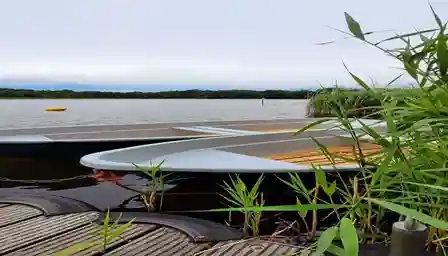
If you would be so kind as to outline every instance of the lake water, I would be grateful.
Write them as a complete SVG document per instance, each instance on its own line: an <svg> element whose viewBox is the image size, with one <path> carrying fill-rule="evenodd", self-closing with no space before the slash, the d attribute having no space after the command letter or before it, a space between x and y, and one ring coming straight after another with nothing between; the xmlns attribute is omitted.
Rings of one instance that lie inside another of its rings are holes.
<svg viewBox="0 0 448 256"><path fill-rule="evenodd" d="M165 122L206 121L230 120L298 118L304 117L307 100L265 100L262 107L261 100L217 99L53 99L31 99L9 99L0 101L0 129L9 128L29 128L47 126L62 126L104 124L121 124ZM47 107L67 107L66 112L44 112Z"/></svg>

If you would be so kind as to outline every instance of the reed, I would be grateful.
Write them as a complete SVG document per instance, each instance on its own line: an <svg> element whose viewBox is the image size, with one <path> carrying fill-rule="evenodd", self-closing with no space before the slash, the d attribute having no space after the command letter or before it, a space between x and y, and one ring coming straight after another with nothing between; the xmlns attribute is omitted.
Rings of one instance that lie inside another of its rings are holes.
<svg viewBox="0 0 448 256"><path fill-rule="evenodd" d="M224 181L223 189L227 192L227 195L221 195L224 199L233 205L233 207L242 207L244 216L243 231L246 236L250 235L257 236L259 233L261 217L261 212L245 211L244 208L256 207L260 207L264 206L265 201L264 201L262 192L260 195L259 188L265 176L261 175L251 189L249 189L241 178L237 174L233 178L231 174L230 179L230 184Z"/></svg>
<svg viewBox="0 0 448 256"><path fill-rule="evenodd" d="M149 167L140 166L135 164L134 165L138 171L142 173L149 179L149 183L144 191L138 191L148 211L153 212L157 209L157 197L159 194L159 211L162 211L163 201L164 189L165 175L162 174L161 167L164 162L163 161L156 165L151 162Z"/></svg>
<svg viewBox="0 0 448 256"><path fill-rule="evenodd" d="M324 112L336 117L339 122L353 140L353 152L351 161L358 162L361 171L347 183L341 178L333 185L325 185L325 174L316 169L316 184L314 188L305 188L296 174L292 174L289 181L285 181L291 188L306 199L306 204L299 201L293 205L229 208L228 211L242 210L246 212L277 211L296 211L301 219L306 211L316 212L323 210L334 209L332 213L337 216L338 223L325 231L310 248L312 255L321 255L327 251L337 255L357 255L358 243L388 243L389 239L384 227L393 225L390 221L405 220L408 229L420 224L428 225L429 229L426 246L427 249L445 253L448 237L448 108L448 53L446 25L431 7L437 28L397 35L378 41L370 41L368 37L372 34L363 32L360 24L346 12L345 18L349 32L341 32L364 43L401 62L403 73L413 78L415 86L412 90L406 89L389 89L377 90L346 68L348 73L363 89L361 96L353 96L350 106L358 106L358 112L347 107L347 97L342 95L342 91L334 90L314 102ZM361 131L372 138L370 142L382 147L375 158L367 157L361 146L363 140L352 126L349 119L356 113L363 113L365 103L361 99L369 98L375 105L375 111L367 115L379 115L387 124L386 134L380 134L359 120L362 127ZM319 188L343 199L338 205L331 201L325 201L313 194ZM316 145L332 160L336 156L325 146L316 141ZM384 45L396 40L404 45L399 48L389 49ZM321 120L298 131L300 133L326 120ZM316 102L321 99L325 99L325 105ZM401 76L388 83L393 85Z"/></svg>
<svg viewBox="0 0 448 256"><path fill-rule="evenodd" d="M364 90L352 90L335 87L330 89L318 90L310 99L306 108L306 117L332 117L336 116L334 112L336 101L342 105L344 109L350 117L377 118L382 118L381 114L378 111L382 103L377 99L372 97ZM378 94L382 92L382 90L378 90Z"/></svg>

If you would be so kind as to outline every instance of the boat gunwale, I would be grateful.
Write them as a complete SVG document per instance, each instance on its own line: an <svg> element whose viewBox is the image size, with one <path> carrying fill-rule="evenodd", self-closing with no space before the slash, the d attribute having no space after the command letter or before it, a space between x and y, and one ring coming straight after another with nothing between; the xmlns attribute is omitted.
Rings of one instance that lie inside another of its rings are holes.
<svg viewBox="0 0 448 256"><path fill-rule="evenodd" d="M136 172L134 164L116 162L109 160L104 160L100 159L101 156L110 153L118 153L130 149L138 149L150 146L166 145L178 143L187 143L193 140L188 140L186 141L172 141L146 145L142 145L118 149L103 151L90 154L84 156L80 159L80 163L85 166L90 168L103 169L99 166L109 166L105 170L125 172ZM242 170L223 168L216 168L212 170L209 168L195 168L193 171L191 168L183 169L176 167L162 166L164 172L186 172L191 173L195 172L234 173L277 173L300 172L306 173L313 172L312 165L296 164L292 164L298 169L294 170L278 169L262 170L258 171L251 169ZM335 172L346 171L355 171L360 169L359 164L347 164L337 166L329 165L319 165L320 168L325 171ZM191 151L196 150L218 150L238 145L248 145L270 143L274 141L268 141L262 142L245 143L196 149L191 149ZM239 135L223 136L204 138L193 139L194 141L211 140L211 139L218 140L216 139L223 140L229 137L236 138L250 136L258 136L269 135L267 134L256 134L252 135ZM319 136L312 137L316 139L325 138L339 138L345 140L349 138L335 134L324 133ZM311 140L310 136L301 138L291 139L296 140ZM261 160L273 160L271 159L265 159L259 156L249 156L258 158ZM177 153L171 153L163 156L156 157L156 159L175 154ZM280 132L283 134L293 134L296 132ZM317 130L317 132L326 132L323 128L322 130ZM280 140L284 142L289 140ZM147 161L150 162L151 158Z"/></svg>

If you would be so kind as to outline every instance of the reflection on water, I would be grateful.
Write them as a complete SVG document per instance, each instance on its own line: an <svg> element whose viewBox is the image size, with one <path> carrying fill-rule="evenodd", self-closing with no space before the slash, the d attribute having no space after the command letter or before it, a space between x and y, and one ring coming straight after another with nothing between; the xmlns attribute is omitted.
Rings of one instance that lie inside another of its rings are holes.
<svg viewBox="0 0 448 256"><path fill-rule="evenodd" d="M137 193L110 182L101 182L96 179L91 169L81 166L77 161L62 159L49 160L45 159L22 159L0 158L0 196L20 192L57 195L72 198L86 202L102 210L111 209L118 209L122 211L146 211L143 201ZM229 206L227 201L223 199L221 195L226 195L221 186L225 180L229 183L229 174L225 173L219 174L213 173L177 174L171 173L168 181L165 180L163 199L163 209L164 213L180 214L207 219L223 223L228 220L228 213L223 212L219 213L206 212L207 209L225 208ZM270 204L295 204L295 195L282 184L275 175L265 175L265 180L260 188L263 193L263 198ZM150 188L149 180L135 174L125 174L120 180L120 184L141 191ZM249 188L260 177L255 174L240 175ZM268 220L275 217L277 213L264 214L268 231L276 227ZM240 225L243 219L236 213L232 214L233 224ZM54 179L64 179L59 182L46 182ZM10 181L3 178L20 181Z"/></svg>
<svg viewBox="0 0 448 256"><path fill-rule="evenodd" d="M0 158L0 195L22 192L58 195L72 198L86 202L101 209L112 208L119 208L123 210L144 210L144 205L142 201L134 190L143 191L150 189L150 181L142 176L134 174L125 174L120 179L120 183L124 186L118 186L112 182L100 181L95 177L93 170L80 165L77 161L65 159L46 159ZM196 209L209 209L215 207L220 207L218 193L220 176L216 176L212 181L208 175L192 175L184 176L171 173L163 186L164 194L164 209L168 211L178 211Z"/></svg>
<svg viewBox="0 0 448 256"><path fill-rule="evenodd" d="M84 201L89 203L101 209L109 207L114 208L119 206L124 201L134 196L136 194L110 183L97 181L92 174L92 170L84 167L76 162L71 162L64 159L57 160L41 159L22 159L0 158L0 177L5 179L0 179L0 195L19 192L34 193L34 192L64 196ZM135 175L125 175L123 178L123 184L134 185L144 184L145 180ZM127 207L142 207L137 202ZM47 182L50 180L57 180L63 181L53 182ZM20 181L9 181L11 180L22 180Z"/></svg>

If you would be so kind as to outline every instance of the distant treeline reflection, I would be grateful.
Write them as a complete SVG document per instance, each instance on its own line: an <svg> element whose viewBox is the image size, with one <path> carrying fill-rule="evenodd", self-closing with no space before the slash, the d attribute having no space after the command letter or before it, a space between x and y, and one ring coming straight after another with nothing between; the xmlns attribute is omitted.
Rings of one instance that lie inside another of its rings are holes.
<svg viewBox="0 0 448 256"><path fill-rule="evenodd" d="M95 99L102 98L118 98L139 99L154 98L152 99L163 98L180 98L215 99L258 99L262 98L271 99L307 99L311 97L315 94L315 91L305 90L267 90L263 91L245 90L220 90L216 91L210 90L192 90L174 91L152 92L115 92L93 91L54 90L40 90L18 89L0 88L0 98L46 98L50 99L61 98Z"/></svg>

